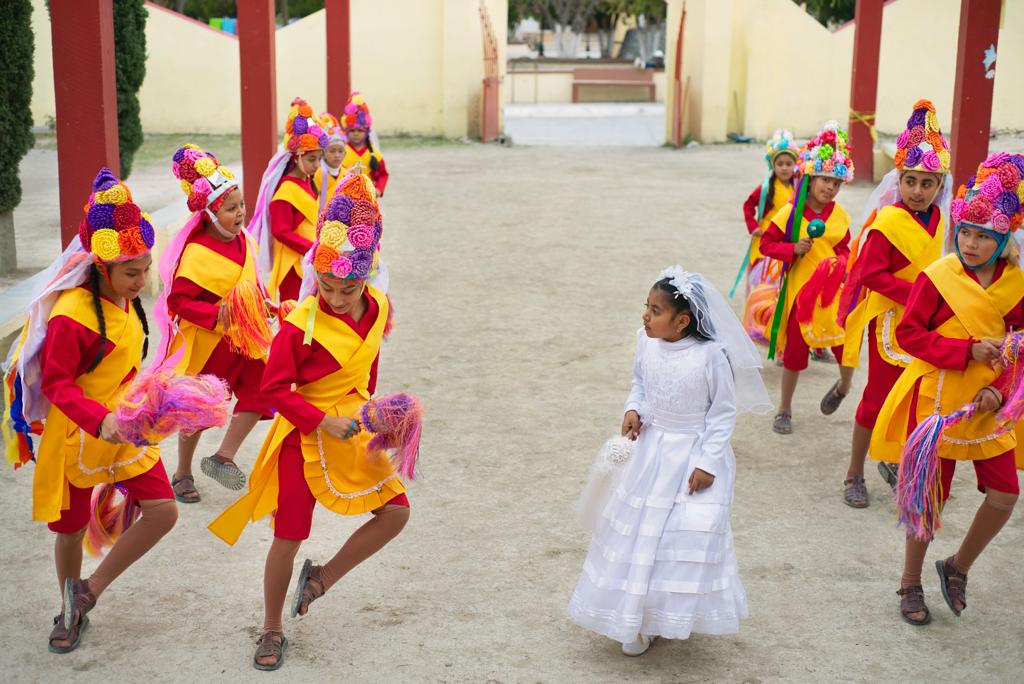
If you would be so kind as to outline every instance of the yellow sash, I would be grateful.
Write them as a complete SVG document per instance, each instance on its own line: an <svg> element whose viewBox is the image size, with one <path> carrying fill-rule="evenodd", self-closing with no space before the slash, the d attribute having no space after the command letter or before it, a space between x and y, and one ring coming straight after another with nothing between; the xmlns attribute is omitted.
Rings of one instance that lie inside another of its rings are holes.
<svg viewBox="0 0 1024 684"><path fill-rule="evenodd" d="M787 323L799 292L812 276L818 264L822 261L836 256L835 248L849 232L850 217L840 205L835 204L827 221L824 235L812 241L812 249L789 266L785 306L778 335L777 348L781 349L785 346ZM810 322L801 326L802 336L811 348L822 348L843 344L844 332L836 321L841 291L827 309L816 305ZM770 220L783 231L793 208L791 204L785 204ZM800 235L806 235L806 219Z"/></svg>
<svg viewBox="0 0 1024 684"><path fill-rule="evenodd" d="M759 225L762 230L766 230L770 224L776 208L788 204L794 193L794 189L792 185L788 186L784 184L779 180L775 178L774 183L774 190L772 198L772 206L766 208ZM761 237L753 237L751 249L750 264L753 265L764 257L759 248Z"/></svg>
<svg viewBox="0 0 1024 684"><path fill-rule="evenodd" d="M245 247L245 261L241 266L231 259L195 242L189 243L183 251L175 277L183 277L223 299L242 280L258 283L253 246L243 234L243 243ZM183 319L179 319L179 334L172 343L168 356L173 355L184 343L186 351L176 368L178 373L196 376L203 368L223 336L219 322L214 330L208 330Z"/></svg>
<svg viewBox="0 0 1024 684"><path fill-rule="evenodd" d="M367 453L366 446L372 436L364 431L346 440L337 439L318 429L314 433L301 435L305 480L316 499L327 508L342 515L355 515L375 510L406 489L385 455ZM368 387L371 366L378 353L387 319L389 306L387 298L378 290L368 286L367 291L379 304L378 318L364 341L342 321L316 310L313 336L340 364L341 368L325 377L295 389L309 402L329 415L355 417L369 396ZM223 512L209 526L210 531L229 544L234 544L250 520L255 521L276 510L279 489L277 472L281 446L295 427L279 413L271 426L249 478L249 491ZM305 329L310 309L319 306L316 297L307 297L289 314L288 321L301 329Z"/></svg>
<svg viewBox="0 0 1024 684"><path fill-rule="evenodd" d="M313 242L315 238L318 215L318 201L296 183L288 181L281 183L271 201L284 200L294 207L305 217L295 231L302 237ZM294 271L301 278L303 271L301 260L304 255L299 253L282 243L276 243L274 247L272 270L267 285L271 298L276 298L281 283L290 271Z"/></svg>
<svg viewBox="0 0 1024 684"><path fill-rule="evenodd" d="M85 433L56 406L50 406L38 452L33 484L33 520L52 523L70 506L68 483L80 488L129 479L148 471L159 458L159 447L138 448L130 444L112 444ZM123 390L122 381L133 369L138 372L144 335L141 324L133 308L127 311L104 299L100 299L108 341L115 346L94 370L77 377L76 382L86 396L112 409ZM98 334L98 323L91 294L80 287L62 291L49 317L66 316Z"/></svg>
<svg viewBox="0 0 1024 684"><path fill-rule="evenodd" d="M863 246L871 230L880 232L910 263L893 275L897 278L912 284L922 270L941 257L944 232L944 221L940 215L934 236L930 235L906 210L895 206L886 206L879 211L873 223L866 228L860 239ZM881 358L892 365L906 368L913 359L898 345L895 335L895 329L903 314L905 307L879 292L868 290L868 294L849 315L846 322L846 340L842 364L849 367L858 367L864 333L872 320L880 319L876 325L876 342Z"/></svg>
<svg viewBox="0 0 1024 684"><path fill-rule="evenodd" d="M872 435L870 456L877 460L898 462L907 437L910 406L915 386L920 381L915 419L919 422L933 413L949 414L970 402L981 388L991 384L999 373L987 364L971 359L965 371L940 369L916 357L903 373L884 403ZM948 255L928 266L924 271L955 314L936 329L944 337L960 339L1002 339L1006 332L1004 317L1024 296L1024 275L1017 266L1007 263L1001 277L985 289L967 275L957 255ZM1018 467L1024 467L1024 462L1015 432L1000 434L994 413L981 413L947 429L939 449L939 457L960 460L984 460L1016 449Z"/></svg>
<svg viewBox="0 0 1024 684"><path fill-rule="evenodd" d="M328 173L325 187L323 180L323 167L319 167L314 175L314 183L318 191L318 199L325 196L327 202L332 197L337 186L344 174L340 170L337 178Z"/></svg>
<svg viewBox="0 0 1024 684"><path fill-rule="evenodd" d="M351 145L346 145L345 155L342 162L342 168L345 173L349 172L358 164L360 165L362 174L368 178L371 176L371 158L376 158L378 162L382 160L382 156L375 148L371 154L369 146L361 153L356 152Z"/></svg>

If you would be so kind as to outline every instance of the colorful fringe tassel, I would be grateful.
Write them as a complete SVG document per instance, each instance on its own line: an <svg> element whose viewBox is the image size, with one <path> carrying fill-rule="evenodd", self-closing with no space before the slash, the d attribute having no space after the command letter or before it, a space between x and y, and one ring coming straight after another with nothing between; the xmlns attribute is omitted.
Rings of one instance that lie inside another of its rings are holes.
<svg viewBox="0 0 1024 684"><path fill-rule="evenodd" d="M746 300L743 315L743 325L751 339L757 344L768 345L767 333L778 301L779 291L777 286L766 284L761 284L752 289Z"/></svg>
<svg viewBox="0 0 1024 684"><path fill-rule="evenodd" d="M800 323L806 324L811 322L815 308L819 305L823 308L828 308L833 302L841 287L846 274L846 259L841 257L834 257L820 261L807 283L801 289L796 299L797 318Z"/></svg>
<svg viewBox="0 0 1024 684"><path fill-rule="evenodd" d="M83 542L84 549L92 556L97 557L101 556L106 548L112 547L119 537L137 520L142 510L120 485L107 483L95 488L91 498L91 511ZM118 502L114 503L116 496L120 493L121 497Z"/></svg>
<svg viewBox="0 0 1024 684"><path fill-rule="evenodd" d="M901 456L896 497L899 525L906 527L908 536L921 541L932 540L937 530L941 529L941 508L942 496L939 477L939 449L945 432L948 428L972 417L977 410L977 404L970 403L947 415L933 414L919 423L908 439ZM1006 337L1001 352L1000 365L1010 374L1007 393L998 415L999 430L1009 432L1024 415L1024 363L1020 363L1021 352L1024 347L1024 333L1011 333Z"/></svg>
<svg viewBox="0 0 1024 684"><path fill-rule="evenodd" d="M249 280L240 280L224 298L221 312L225 338L228 340L231 350L252 359L261 358L267 353L272 339L272 334L268 321L268 312L265 295L257 284Z"/></svg>
<svg viewBox="0 0 1024 684"><path fill-rule="evenodd" d="M158 443L175 432L192 433L212 427L224 426L228 417L230 393L223 380L212 375L177 376L171 368L166 367L146 371L133 381L122 396L115 411L119 431L123 439L139 446Z"/></svg>
<svg viewBox="0 0 1024 684"><path fill-rule="evenodd" d="M279 321L284 321L297 305L296 300L290 299L281 302L278 308L277 316Z"/></svg>
<svg viewBox="0 0 1024 684"><path fill-rule="evenodd" d="M361 420L364 427L375 435L368 444L368 450L375 451L394 450L392 462L401 477L413 481L416 477L416 468L422 429L423 408L417 398L407 393L394 393L371 398L361 409Z"/></svg>

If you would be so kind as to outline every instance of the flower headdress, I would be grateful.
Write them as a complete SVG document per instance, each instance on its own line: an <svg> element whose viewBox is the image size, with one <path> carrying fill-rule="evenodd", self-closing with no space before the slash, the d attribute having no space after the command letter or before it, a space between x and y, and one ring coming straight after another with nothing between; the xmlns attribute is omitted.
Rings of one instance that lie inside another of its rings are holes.
<svg viewBox="0 0 1024 684"><path fill-rule="evenodd" d="M676 290L677 296L680 295L688 299L693 295L693 289L694 275L684 270L681 266L677 264L664 269L659 275L658 281L667 279L672 287Z"/></svg>
<svg viewBox="0 0 1024 684"><path fill-rule="evenodd" d="M354 91L350 96L344 108L341 120L343 127L346 131L353 128L357 128L369 131L372 127L372 118L367 104L360 92Z"/></svg>
<svg viewBox="0 0 1024 684"><path fill-rule="evenodd" d="M193 144L186 144L175 153L172 159L172 173L181 183L181 187L187 198L187 204L190 211L199 212L215 206L216 202L233 189L238 188L238 184L230 170L220 164L213 154L205 151Z"/></svg>
<svg viewBox="0 0 1024 684"><path fill-rule="evenodd" d="M919 171L944 174L950 171L950 156L948 143L939 128L934 106L931 101L923 99L914 103L913 112L908 120L906 129L900 133L896 141L897 149L894 159L895 167L901 171Z"/></svg>
<svg viewBox="0 0 1024 684"><path fill-rule="evenodd" d="M328 144L339 143L344 144L347 140L340 122L334 115L329 112L322 112L319 117L321 125L328 136Z"/></svg>
<svg viewBox="0 0 1024 684"><path fill-rule="evenodd" d="M304 99L297 97L292 101L285 127L284 147L295 156L327 147L329 140L323 128L319 119L315 116L311 107Z"/></svg>
<svg viewBox="0 0 1024 684"><path fill-rule="evenodd" d="M959 188L950 209L954 229L961 224L967 224L990 231L998 235L1006 235L1017 230L1024 222L1022 207L1024 200L1024 155L999 152L991 155L979 166L975 175Z"/></svg>
<svg viewBox="0 0 1024 684"><path fill-rule="evenodd" d="M796 159L799 151L798 147L794 141L794 136L789 130L780 128L776 130L771 138L766 142L765 149L765 159L768 165L769 169L771 169L777 156L783 153L788 153Z"/></svg>
<svg viewBox="0 0 1024 684"><path fill-rule="evenodd" d="M79 237L83 250L92 254L95 260L106 263L128 261L139 257L151 251L155 241L155 233L150 219L133 201L129 188L113 174L109 168L103 167L97 175L92 186L93 190L84 208L85 216L79 225Z"/></svg>
<svg viewBox="0 0 1024 684"><path fill-rule="evenodd" d="M382 228L381 214L372 183L367 177L360 173L349 173L338 185L333 196L321 216L317 226L316 240L310 253L310 260L316 273L346 279L369 279L377 273L379 261L379 251Z"/></svg>
<svg viewBox="0 0 1024 684"><path fill-rule="evenodd" d="M854 175L854 165L849 155L848 138L846 131L840 129L837 122L833 120L826 123L820 132L798 151L798 167L805 176L820 176L836 178L844 182L852 182Z"/></svg>

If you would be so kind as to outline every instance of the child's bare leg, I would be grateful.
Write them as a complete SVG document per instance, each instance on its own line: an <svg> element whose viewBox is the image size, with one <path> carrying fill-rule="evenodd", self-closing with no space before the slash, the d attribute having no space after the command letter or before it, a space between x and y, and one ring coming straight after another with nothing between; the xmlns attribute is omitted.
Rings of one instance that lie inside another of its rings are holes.
<svg viewBox="0 0 1024 684"><path fill-rule="evenodd" d="M781 396L779 412L792 415L792 401L798 381L800 372L784 369L782 373L781 384Z"/></svg>
<svg viewBox="0 0 1024 684"><path fill-rule="evenodd" d="M264 583L264 592L265 614L263 632L283 632L283 611L295 557L303 541L277 538L275 537L268 553L265 566ZM257 658L257 662L264 665L273 665L276 661L275 656Z"/></svg>
<svg viewBox="0 0 1024 684"><path fill-rule="evenodd" d="M869 450L872 430L861 425L855 421L853 430L851 450L851 456L847 473L847 479L857 476L863 477L865 462Z"/></svg>
<svg viewBox="0 0 1024 684"><path fill-rule="evenodd" d="M913 586L921 586L922 582L921 576L924 561L929 545L929 541L919 541L908 536L906 540L904 569L901 581L901 589ZM923 620L927 614L923 611L910 612L908 616L911 620L918 621Z"/></svg>
<svg viewBox="0 0 1024 684"><path fill-rule="evenodd" d="M173 476L176 479L180 477L192 475L192 463L202 432L202 431L191 434L179 434L178 439L178 464Z"/></svg>
<svg viewBox="0 0 1024 684"><path fill-rule="evenodd" d="M233 415L230 421L219 448L213 457L222 462L233 462L236 455L241 445L260 419L260 414L252 411L243 411Z"/></svg>
<svg viewBox="0 0 1024 684"><path fill-rule="evenodd" d="M59 589L63 601L63 592L66 578L80 579L83 559L83 540L86 529L84 528L78 532L70 534L56 534L54 552L56 571Z"/></svg>
<svg viewBox="0 0 1024 684"><path fill-rule="evenodd" d="M957 571L966 575L974 563L986 547L995 537L1010 518L1018 497L1015 494L988 489L984 499L977 511L971 526L963 540L959 549L952 559L952 564ZM957 609L962 611L964 606L958 601Z"/></svg>
<svg viewBox="0 0 1024 684"><path fill-rule="evenodd" d="M856 368L839 365L839 371L840 379L839 381L838 392L844 396L849 394L851 390L853 376Z"/></svg>
<svg viewBox="0 0 1024 684"><path fill-rule="evenodd" d="M174 501L169 499L153 499L138 502L143 511L141 517L119 538L87 581L90 592L97 598L123 572L152 548L164 536L173 528L177 520L178 510Z"/></svg>

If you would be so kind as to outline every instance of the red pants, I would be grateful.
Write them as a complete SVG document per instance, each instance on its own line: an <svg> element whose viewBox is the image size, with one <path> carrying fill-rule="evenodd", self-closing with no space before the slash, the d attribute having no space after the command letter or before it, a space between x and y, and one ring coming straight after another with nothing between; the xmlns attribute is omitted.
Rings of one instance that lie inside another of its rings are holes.
<svg viewBox="0 0 1024 684"><path fill-rule="evenodd" d="M278 465L278 506L274 520L274 538L293 540L304 540L309 537L316 500L305 480L299 433L293 430L285 439L281 447ZM409 503L406 493L401 493L390 500L384 505L397 505L409 507Z"/></svg>
<svg viewBox="0 0 1024 684"><path fill-rule="evenodd" d="M868 347L868 374L867 382L857 409L855 419L857 424L867 429L873 429L877 421L878 416L886 398L902 374L903 368L889 363L883 359L878 350L877 327L877 319L870 321L866 343Z"/></svg>
<svg viewBox="0 0 1024 684"><path fill-rule="evenodd" d="M174 493L161 460L157 460L149 470L137 476L120 482L127 490L132 499L138 501L169 499L175 499ZM79 488L69 484L70 498L70 508L61 511L61 517L56 521L47 524L51 531L61 534L75 534L87 526L91 512L91 498L93 487Z"/></svg>
<svg viewBox="0 0 1024 684"><path fill-rule="evenodd" d="M285 276L279 286L278 291L278 301L283 302L287 300L298 300L301 287L302 279L294 269L291 269ZM307 268L312 267L307 265Z"/></svg>
<svg viewBox="0 0 1024 684"><path fill-rule="evenodd" d="M229 342L222 338L200 372L204 374L212 374L224 380L237 399L233 413L246 412L254 412L260 414L263 419L268 419L274 416L268 401L264 398L260 389L265 365L264 359L251 359L232 351Z"/></svg>
<svg viewBox="0 0 1024 684"><path fill-rule="evenodd" d="M782 359L783 367L787 370L800 372L808 367L810 349L803 336L797 317L797 309L795 305L788 317L786 328L786 341ZM830 347L838 363L842 361L843 346Z"/></svg>
<svg viewBox="0 0 1024 684"><path fill-rule="evenodd" d="M1019 485L1014 451L1008 451L988 459L970 461L975 467L978 490L983 493L989 488L998 491L1019 495ZM951 485L957 462L955 459L940 458L939 467L942 501L946 501L950 495ZM909 409L908 428L908 438L917 425L917 407L920 379L915 386Z"/></svg>

